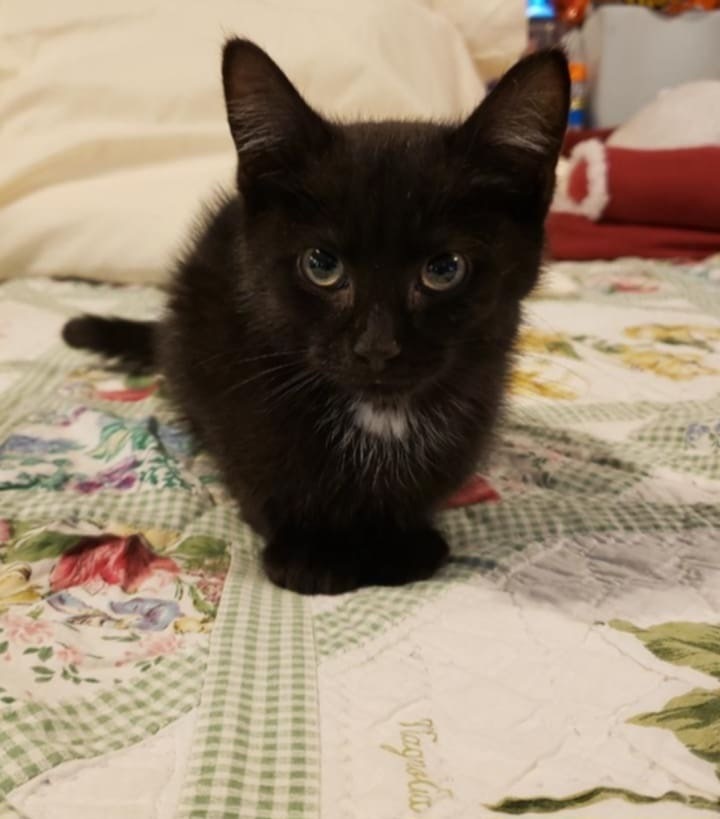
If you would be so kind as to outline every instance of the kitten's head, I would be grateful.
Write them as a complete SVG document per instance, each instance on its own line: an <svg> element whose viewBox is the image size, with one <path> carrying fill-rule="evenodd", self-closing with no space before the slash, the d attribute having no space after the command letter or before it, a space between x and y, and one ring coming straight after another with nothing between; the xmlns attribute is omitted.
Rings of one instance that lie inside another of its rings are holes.
<svg viewBox="0 0 720 819"><path fill-rule="evenodd" d="M400 396L439 381L485 342L511 341L516 329L519 303L537 281L543 242L543 223L554 186L554 173L567 118L569 83L566 60L559 51L544 52L520 61L466 120L456 125L424 122L372 122L344 124L329 121L311 109L285 75L260 48L244 40L230 40L224 49L223 78L230 126L238 155L238 187L245 204L245 224L238 227L237 253L244 293L251 293L257 329L274 348L301 349L308 366L355 395L365 397Z"/></svg>

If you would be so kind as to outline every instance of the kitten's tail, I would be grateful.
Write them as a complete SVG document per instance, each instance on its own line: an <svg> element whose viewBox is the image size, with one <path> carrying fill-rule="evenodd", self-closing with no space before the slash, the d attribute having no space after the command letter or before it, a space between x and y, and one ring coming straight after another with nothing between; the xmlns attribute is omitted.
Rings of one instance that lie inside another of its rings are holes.
<svg viewBox="0 0 720 819"><path fill-rule="evenodd" d="M92 350L108 358L116 359L122 368L132 371L142 371L151 370L156 366L155 341L158 323L153 321L136 321L118 318L108 318L90 315L86 315L71 319L63 326L62 337L70 347Z"/></svg>

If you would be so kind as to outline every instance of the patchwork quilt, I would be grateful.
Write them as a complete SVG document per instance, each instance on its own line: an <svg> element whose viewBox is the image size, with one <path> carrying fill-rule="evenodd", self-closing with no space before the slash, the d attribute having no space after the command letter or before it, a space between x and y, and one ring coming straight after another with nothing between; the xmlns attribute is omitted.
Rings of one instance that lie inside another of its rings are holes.
<svg viewBox="0 0 720 819"><path fill-rule="evenodd" d="M164 400L160 379L127 377L60 343L59 330L66 317L82 311L153 317L163 302L159 291L29 279L6 282L0 288L0 815L1 819L227 818L254 819L479 819L506 815L699 819L720 814L720 259L688 267L630 259L558 266L566 287L546 290L529 304L506 417L493 457L439 521L452 543L453 559L438 577L405 588L369 588L337 597L304 598L272 587L258 569L258 541L240 520L209 459L196 448Z"/></svg>

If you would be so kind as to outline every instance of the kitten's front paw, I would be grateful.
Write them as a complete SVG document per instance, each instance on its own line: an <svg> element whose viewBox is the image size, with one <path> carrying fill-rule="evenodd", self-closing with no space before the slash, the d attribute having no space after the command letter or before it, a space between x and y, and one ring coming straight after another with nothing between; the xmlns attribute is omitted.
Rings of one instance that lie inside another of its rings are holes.
<svg viewBox="0 0 720 819"><path fill-rule="evenodd" d="M330 568L283 554L286 550L276 541L272 541L263 552L263 565L267 576L276 586L305 595L324 594L339 594L356 589L362 585L355 577L337 567Z"/></svg>
<svg viewBox="0 0 720 819"><path fill-rule="evenodd" d="M298 529L281 532L269 541L263 552L263 565L270 580L278 586L303 594L339 594L365 586L377 585L392 586L428 579L448 560L449 550L444 538L434 529L428 527L409 531L388 530L381 533L364 531L340 532L308 532Z"/></svg>

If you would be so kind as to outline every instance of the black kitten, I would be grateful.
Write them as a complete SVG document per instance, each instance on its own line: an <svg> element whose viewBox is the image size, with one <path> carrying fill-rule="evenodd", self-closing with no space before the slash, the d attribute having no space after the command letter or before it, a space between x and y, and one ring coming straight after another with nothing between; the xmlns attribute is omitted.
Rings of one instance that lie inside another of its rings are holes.
<svg viewBox="0 0 720 819"><path fill-rule="evenodd" d="M520 302L537 282L543 243L543 223L554 186L554 171L566 122L569 84L565 57L553 50L520 61L467 120L458 125L412 122L334 123L314 112L275 63L253 43L235 39L224 47L223 78L230 127L239 158L236 195L221 205L176 271L165 318L157 324L85 317L72 320L63 331L67 343L124 359L129 366L159 366L177 404L218 464L246 519L268 538L262 559L268 575L278 585L304 593L336 593L371 584L398 584L430 577L447 558L448 545L432 525L433 512L469 476L488 445L498 412L520 317Z"/></svg>

